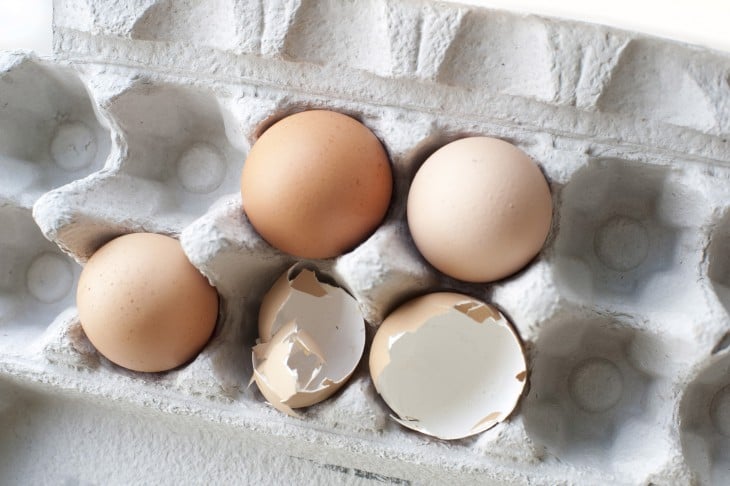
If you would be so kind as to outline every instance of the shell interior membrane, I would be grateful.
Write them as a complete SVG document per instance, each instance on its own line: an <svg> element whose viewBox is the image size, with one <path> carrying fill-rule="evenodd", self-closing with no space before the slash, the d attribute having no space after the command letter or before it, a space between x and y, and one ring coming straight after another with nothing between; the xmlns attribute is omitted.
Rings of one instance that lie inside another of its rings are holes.
<svg viewBox="0 0 730 486"><path fill-rule="evenodd" d="M304 407L325 399L339 388L350 376L359 362L363 352L365 341L364 321L356 300L341 288L320 282L313 271L303 268L297 275L294 268L276 282L269 293L272 298L265 298L260 313L260 342L253 349L254 379L263 393L273 406L292 415L292 408Z"/></svg>
<svg viewBox="0 0 730 486"><path fill-rule="evenodd" d="M511 413L523 391L526 379L526 363L519 341L508 322L499 312L484 304L466 300L447 309L437 309L429 316L406 331L390 335L387 340L389 360L374 379L376 387L386 402L399 416L394 418L406 427L444 439L456 439L482 432L502 421Z"/></svg>

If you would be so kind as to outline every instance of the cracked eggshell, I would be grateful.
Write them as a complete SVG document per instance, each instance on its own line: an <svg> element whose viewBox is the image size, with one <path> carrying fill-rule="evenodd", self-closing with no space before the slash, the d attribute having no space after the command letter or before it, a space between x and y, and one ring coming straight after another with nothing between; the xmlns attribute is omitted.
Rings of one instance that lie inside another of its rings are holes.
<svg viewBox="0 0 730 486"><path fill-rule="evenodd" d="M365 340L365 330L364 321L355 299L342 289L319 281L315 273L311 270L294 267L278 279L264 298L259 313L259 343L254 347L252 355L254 370L252 381L256 382L262 394L275 408L287 414L294 415L293 409L313 405L331 396L347 381L357 366L364 350Z"/></svg>
<svg viewBox="0 0 730 486"><path fill-rule="evenodd" d="M262 394L275 408L290 415L296 415L293 409L308 406L323 400L332 393L328 388L329 381L323 383L315 390L306 390L307 386L320 372L325 362L322 352L309 334L297 326L295 322L290 322L281 329L270 342L257 344L253 350L254 380Z"/></svg>
<svg viewBox="0 0 730 486"><path fill-rule="evenodd" d="M482 432L505 420L514 409L524 389L527 375L525 358L519 338L505 317L495 308L466 295L448 292L439 292L416 298L404 304L387 317L378 330L372 344L369 361L371 375L377 391L397 416L392 417L405 427L443 439L458 439Z"/></svg>

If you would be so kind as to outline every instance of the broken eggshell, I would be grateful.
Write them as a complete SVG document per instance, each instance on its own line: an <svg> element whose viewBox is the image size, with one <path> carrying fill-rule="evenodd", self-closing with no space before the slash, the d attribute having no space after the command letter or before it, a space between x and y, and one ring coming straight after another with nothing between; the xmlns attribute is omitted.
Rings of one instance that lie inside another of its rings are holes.
<svg viewBox="0 0 730 486"><path fill-rule="evenodd" d="M515 407L524 389L527 375L525 357L518 337L508 321L497 309L463 294L440 292L416 298L402 305L384 320L373 341L369 359L371 375L377 391L396 414L393 418L403 426L442 439L458 439L483 432L507 418Z"/></svg>
<svg viewBox="0 0 730 486"><path fill-rule="evenodd" d="M297 415L292 409L310 406L331 396L346 382L357 366L363 354L365 342L365 324L356 300L341 288L321 282L313 270L299 268L294 266L278 279L263 299L259 314L259 340L252 353L254 372L252 377L264 397L277 409L290 415Z"/></svg>

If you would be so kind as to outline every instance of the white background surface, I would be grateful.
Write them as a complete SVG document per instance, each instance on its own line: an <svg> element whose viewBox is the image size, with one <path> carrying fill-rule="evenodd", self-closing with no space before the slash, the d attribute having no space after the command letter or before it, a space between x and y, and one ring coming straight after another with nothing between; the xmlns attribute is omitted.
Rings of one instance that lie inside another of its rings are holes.
<svg viewBox="0 0 730 486"><path fill-rule="evenodd" d="M50 55L52 46L52 31L51 27L52 17L52 0L0 0L0 50L29 49L34 50L40 54Z"/></svg>
<svg viewBox="0 0 730 486"><path fill-rule="evenodd" d="M463 3L581 20L610 25L630 30L635 30L692 43L730 52L730 0L686 0L664 1L642 0L550 0L462 0L456 3ZM31 49L45 55L51 54L51 0L0 0L0 50Z"/></svg>

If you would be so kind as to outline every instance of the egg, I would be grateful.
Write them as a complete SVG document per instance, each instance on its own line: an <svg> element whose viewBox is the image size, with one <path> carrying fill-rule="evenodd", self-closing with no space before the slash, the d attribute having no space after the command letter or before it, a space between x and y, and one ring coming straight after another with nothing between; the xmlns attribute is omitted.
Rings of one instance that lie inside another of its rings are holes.
<svg viewBox="0 0 730 486"><path fill-rule="evenodd" d="M173 238L157 234L135 233L122 236L110 241L93 254L82 270L77 289L77 305L81 325L86 335L98 352L114 363L131 370L147 372L163 371L178 367L195 357L208 341L215 327L218 313L218 293L187 259L179 242Z"/></svg>
<svg viewBox="0 0 730 486"><path fill-rule="evenodd" d="M386 152L377 137L365 126L349 116L327 110L314 110L298 113L284 118L266 130L253 146L244 164L241 179L241 190L243 209L254 228L271 245L294 256L306 258L327 258L339 255L353 248L374 231L384 217L390 202L393 182L391 168Z"/></svg>
<svg viewBox="0 0 730 486"><path fill-rule="evenodd" d="M521 150L507 142L487 137L470 137L451 142L433 153L418 170L409 191L407 203L407 221L415 245L426 260L443 273L460 280L471 282L486 282L501 279L521 269L539 252L545 241L551 225L552 213L552 200L548 184L537 165Z"/></svg>
<svg viewBox="0 0 730 486"><path fill-rule="evenodd" d="M508 321L496 308L466 295L450 292L436 292L412 299L399 307L384 320L373 339L369 359L370 373L376 389L383 399L396 414L393 418L403 426L425 434L448 440L462 438L482 432L504 420L512 413L522 394L527 378L526 363L520 340Z"/></svg>

